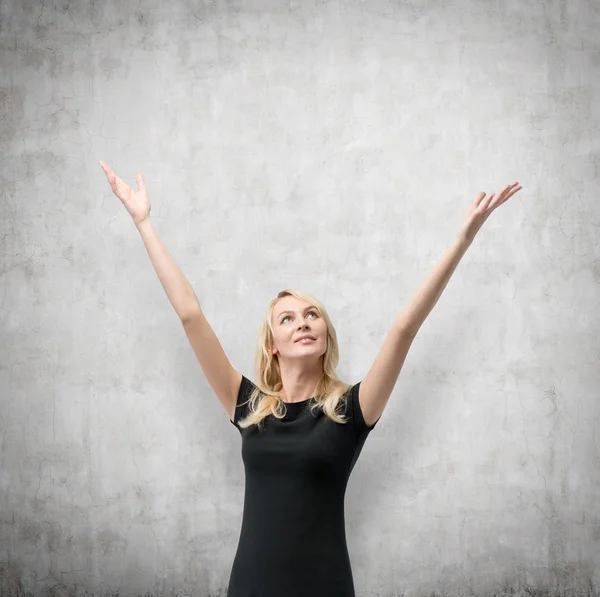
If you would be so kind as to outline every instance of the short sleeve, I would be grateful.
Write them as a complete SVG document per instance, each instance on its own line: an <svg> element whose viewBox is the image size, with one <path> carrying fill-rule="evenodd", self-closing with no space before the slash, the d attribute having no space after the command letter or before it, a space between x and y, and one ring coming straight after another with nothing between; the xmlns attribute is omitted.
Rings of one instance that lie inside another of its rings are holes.
<svg viewBox="0 0 600 597"><path fill-rule="evenodd" d="M358 382L350 388L349 399L349 405L350 407L348 413L355 430L359 436L365 433L369 433L377 424L381 416L377 420L371 427L367 426L363 416L359 401L359 388L362 382Z"/></svg>
<svg viewBox="0 0 600 597"><path fill-rule="evenodd" d="M249 379L242 375L241 383L239 388L236 402L236 406L234 414L234 420L229 419L231 423L238 428L241 433L242 429L238 425L239 421L246 417L249 411L249 406L248 401L255 386Z"/></svg>

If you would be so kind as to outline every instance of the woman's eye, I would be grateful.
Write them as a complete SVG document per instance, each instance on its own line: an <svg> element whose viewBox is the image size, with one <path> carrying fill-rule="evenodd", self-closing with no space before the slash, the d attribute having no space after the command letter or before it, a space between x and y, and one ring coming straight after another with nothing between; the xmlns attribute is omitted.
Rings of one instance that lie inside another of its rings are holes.
<svg viewBox="0 0 600 597"><path fill-rule="evenodd" d="M287 316L286 316L282 319L281 323L286 322L284 321L290 317L289 315ZM311 312L308 313L310 314L314 314L316 316L317 314L316 313L311 311Z"/></svg>

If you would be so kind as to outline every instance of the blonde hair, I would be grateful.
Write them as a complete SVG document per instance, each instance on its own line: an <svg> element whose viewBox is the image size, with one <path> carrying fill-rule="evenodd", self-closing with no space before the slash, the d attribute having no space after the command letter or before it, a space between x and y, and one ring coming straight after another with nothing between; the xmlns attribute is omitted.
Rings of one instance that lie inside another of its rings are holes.
<svg viewBox="0 0 600 597"><path fill-rule="evenodd" d="M248 400L249 407L247 416L238 423L242 429L255 424L260 425L267 416L271 414L280 419L286 415L286 408L282 398L282 383L279 363L271 351L274 340L272 324L273 309L282 297L290 295L314 305L327 324L327 348L323 356L323 375L316 388L313 403L310 408L311 414L320 409L334 422L344 424L349 420L345 415L338 414L337 410L344 395L351 386L338 378L335 371L339 361L339 352L336 332L329 316L323 304L310 294L300 291L287 289L278 293L277 297L270 301L265 319L260 327L254 365L256 384Z"/></svg>

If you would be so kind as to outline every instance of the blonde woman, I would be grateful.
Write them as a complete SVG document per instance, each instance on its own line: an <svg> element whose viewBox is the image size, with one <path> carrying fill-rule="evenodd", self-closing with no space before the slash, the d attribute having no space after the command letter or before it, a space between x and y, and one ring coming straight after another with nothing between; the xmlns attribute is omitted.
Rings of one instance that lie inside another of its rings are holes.
<svg viewBox="0 0 600 597"><path fill-rule="evenodd" d="M284 289L269 304L259 332L254 368L255 384L231 366L192 289L159 238L150 221L150 204L141 173L136 176L138 191L131 189L104 162L100 162L115 195L121 200L141 234L155 270L183 326L205 376L242 439L241 452L245 469L245 494L242 527L228 586L228 597L355 597L355 592L345 533L344 499L347 482L366 439L379 420L394 387L408 351L422 323L433 308L459 262L490 213L522 188L517 182L506 186L497 196L480 193L469 207L457 238L395 322L369 372L362 381L350 386L335 375L340 355L335 329L323 304L308 293Z"/></svg>

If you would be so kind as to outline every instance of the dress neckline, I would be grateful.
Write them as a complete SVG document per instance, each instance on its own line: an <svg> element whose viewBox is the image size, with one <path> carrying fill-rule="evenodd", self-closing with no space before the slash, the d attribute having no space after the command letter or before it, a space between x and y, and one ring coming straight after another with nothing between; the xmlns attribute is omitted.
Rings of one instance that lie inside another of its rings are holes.
<svg viewBox="0 0 600 597"><path fill-rule="evenodd" d="M282 401L286 406L290 406L306 404L308 402L314 398L312 397L310 398L308 398L301 401L291 402Z"/></svg>

